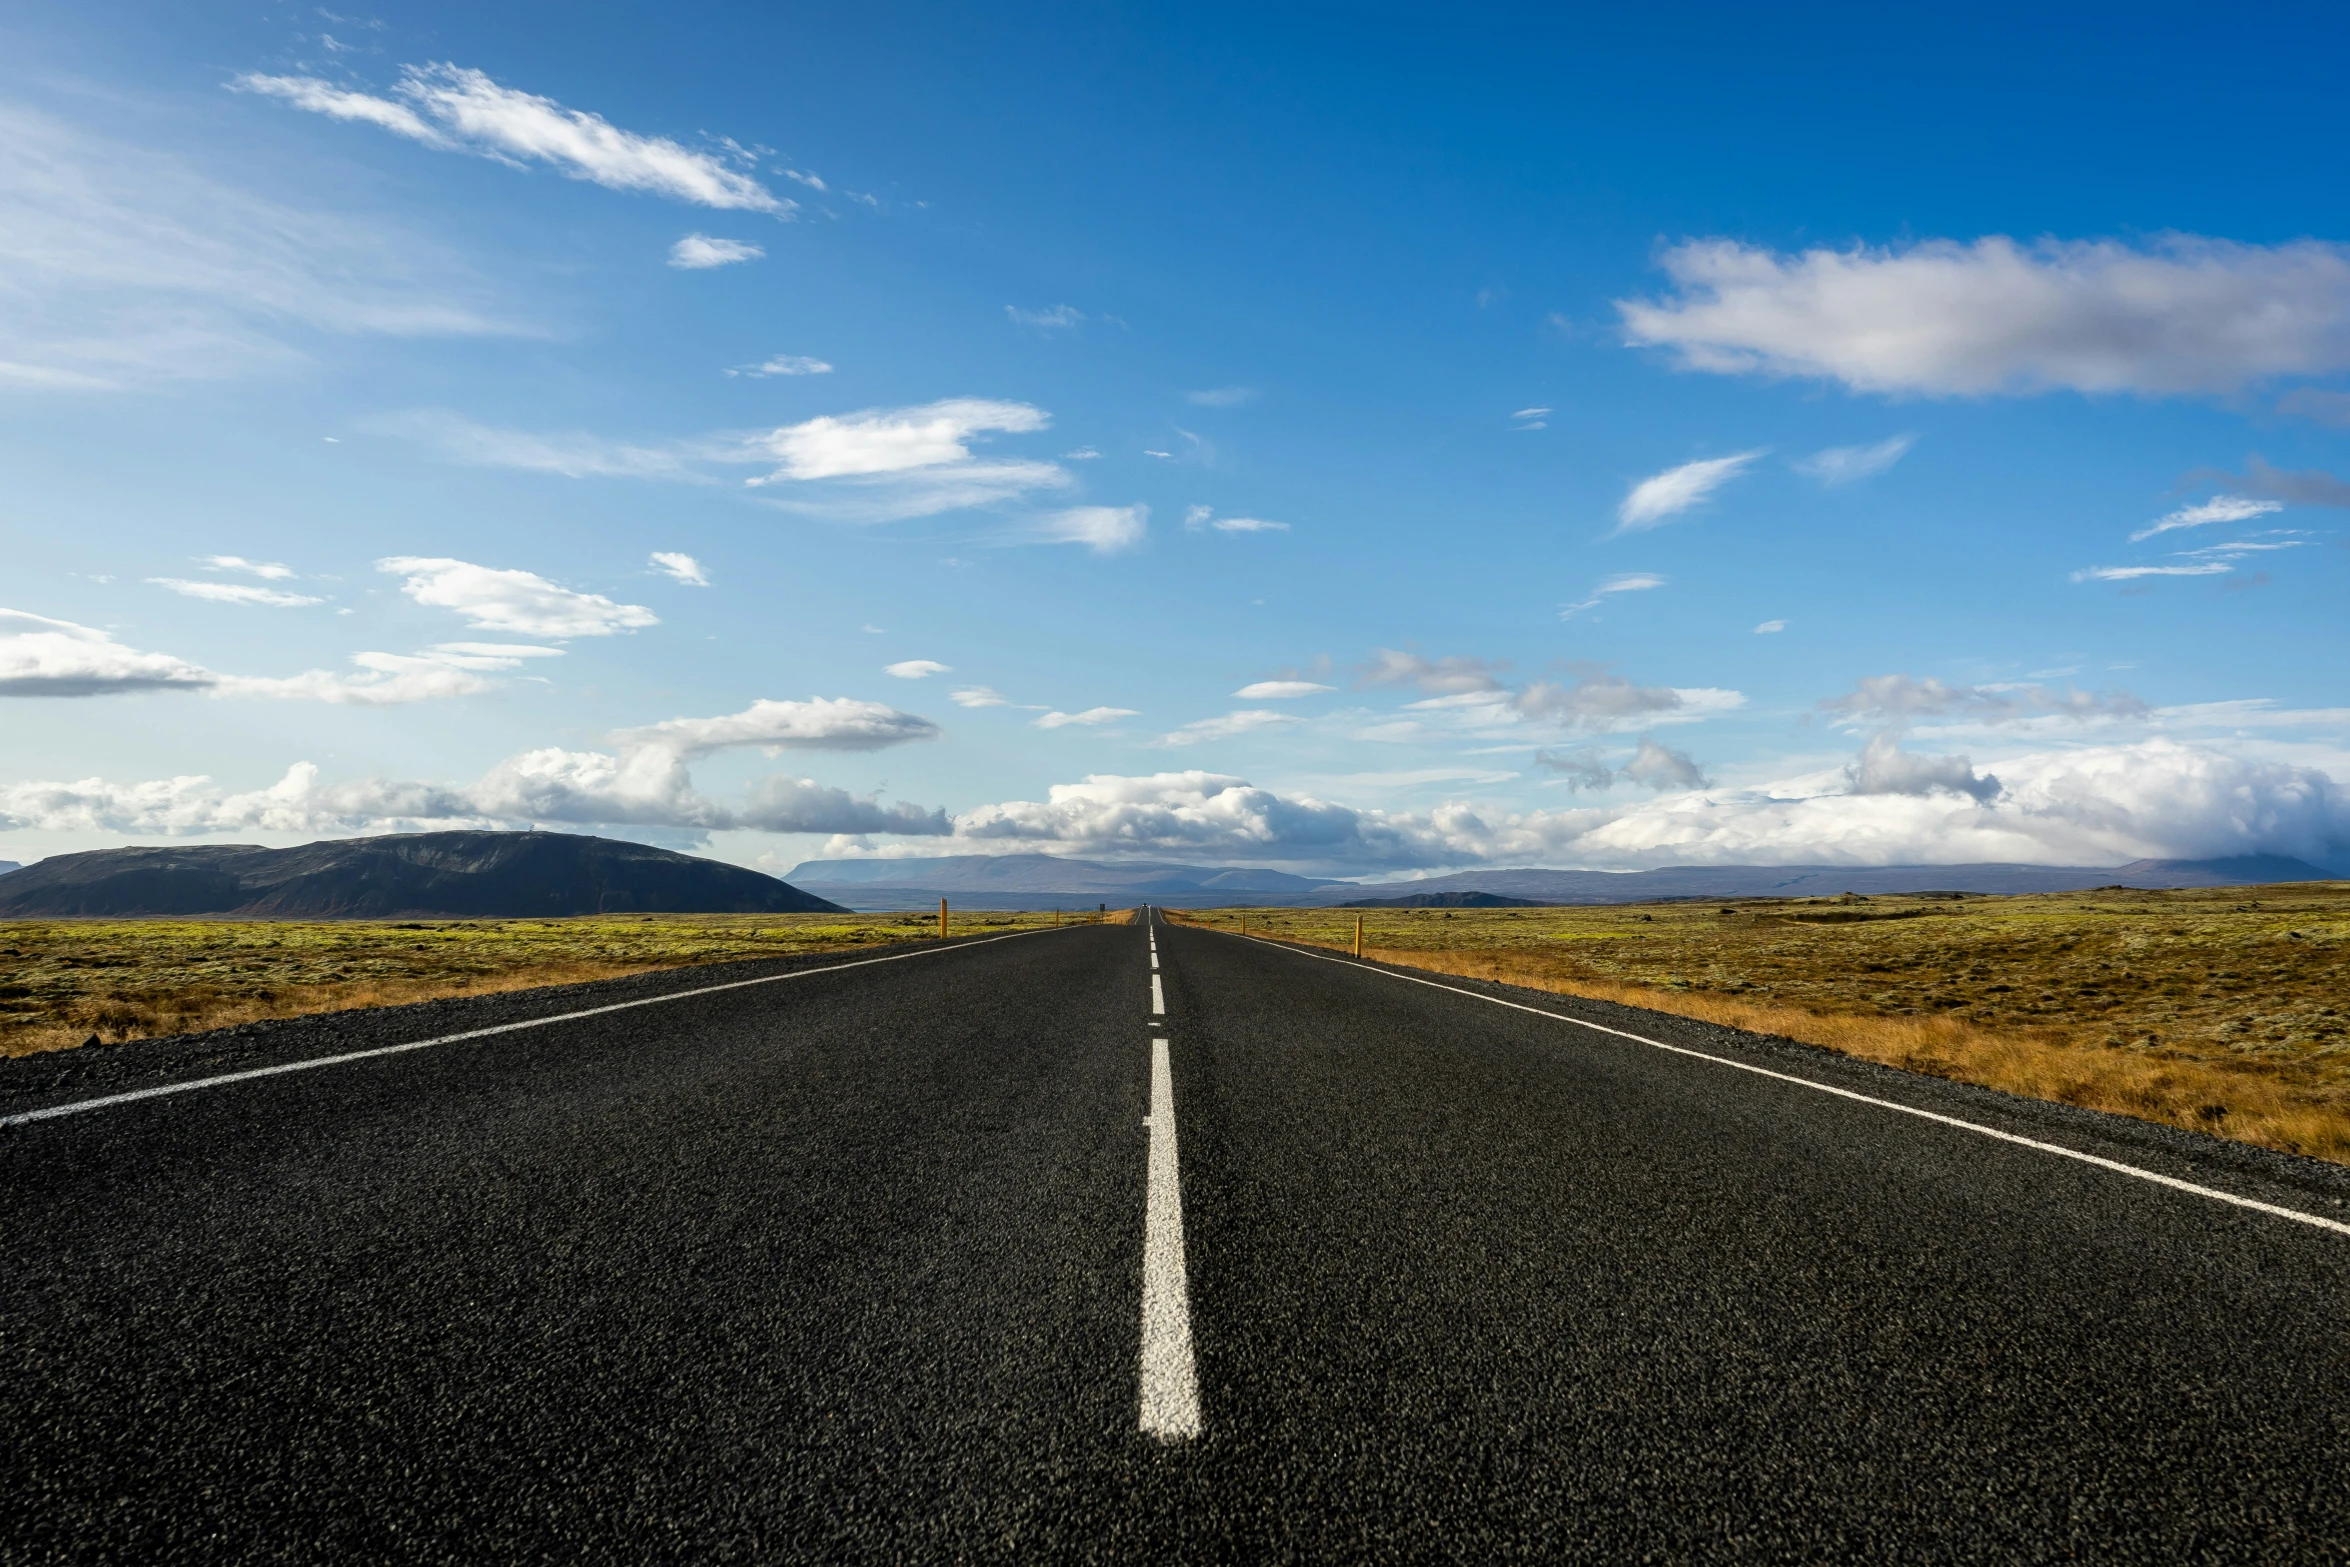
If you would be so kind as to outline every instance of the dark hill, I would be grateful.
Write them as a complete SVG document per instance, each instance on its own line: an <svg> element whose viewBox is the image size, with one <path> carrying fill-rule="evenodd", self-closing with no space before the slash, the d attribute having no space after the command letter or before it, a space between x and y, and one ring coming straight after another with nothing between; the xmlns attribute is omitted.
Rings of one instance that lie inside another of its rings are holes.
<svg viewBox="0 0 2350 1567"><path fill-rule="evenodd" d="M1474 890L1466 891L1423 893L1393 898L1353 900L1338 907L1363 909L1380 908L1442 908L1446 909L1519 908L1555 906L1538 900L1505 896Z"/></svg>
<svg viewBox="0 0 2350 1567"><path fill-rule="evenodd" d="M242 845L137 847L55 856L9 874L0 885L0 918L226 915L296 919L374 919L398 917L543 917L603 913L721 913L838 912L840 907L761 872L633 843L568 833L462 831L323 841L287 850Z"/></svg>

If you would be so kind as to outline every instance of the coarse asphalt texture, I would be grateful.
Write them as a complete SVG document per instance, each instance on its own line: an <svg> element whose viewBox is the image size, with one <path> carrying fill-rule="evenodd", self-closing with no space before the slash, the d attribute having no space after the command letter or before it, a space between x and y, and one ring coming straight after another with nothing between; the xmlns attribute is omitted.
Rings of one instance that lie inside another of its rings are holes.
<svg viewBox="0 0 2350 1567"><path fill-rule="evenodd" d="M656 1004L16 1124L0 1139L0 1561L659 1562L1318 1559L2323 1561L2350 1555L2350 1356L2343 1314L2350 1236L1580 1026L1576 1017L2339 1220L2350 1187L2333 1168L1906 1075L1656 1014L1396 971L1191 927L1088 926L921 947L887 961L730 968L332 1018L0 1067L0 1114L658 995ZM1136 1427L1150 1040L1169 1039L1201 1434L1162 1443ZM1150 1014L1153 938L1167 1012Z"/></svg>

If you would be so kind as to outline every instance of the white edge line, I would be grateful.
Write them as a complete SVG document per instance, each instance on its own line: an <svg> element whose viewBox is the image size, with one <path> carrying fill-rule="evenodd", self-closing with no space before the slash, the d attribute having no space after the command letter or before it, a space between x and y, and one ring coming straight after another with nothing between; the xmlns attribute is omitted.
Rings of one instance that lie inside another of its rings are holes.
<svg viewBox="0 0 2350 1567"><path fill-rule="evenodd" d="M1197 1377L1191 1331L1176 1129L1168 1040L1160 1036L1151 1040L1151 1077L1139 1363L1139 1429L1168 1443L1197 1437L1201 1426Z"/></svg>
<svg viewBox="0 0 2350 1567"><path fill-rule="evenodd" d="M421 1040L167 1084L1 1116L0 1129L137 1101L225 1085L251 1079L336 1065L556 1024L646 1006L954 950L1040 933L1032 930L874 958L707 986Z"/></svg>
<svg viewBox="0 0 2350 1567"><path fill-rule="evenodd" d="M2074 1160L2198 1196L2350 1236L2350 1224L2237 1195L2053 1143L2041 1141L1991 1127L1682 1046L1678 1046L1540 1008L1280 942L1262 941L1262 945L1338 964L1385 977L1420 984L1495 1005L1526 1012L1708 1062L1975 1133L1998 1140Z"/></svg>

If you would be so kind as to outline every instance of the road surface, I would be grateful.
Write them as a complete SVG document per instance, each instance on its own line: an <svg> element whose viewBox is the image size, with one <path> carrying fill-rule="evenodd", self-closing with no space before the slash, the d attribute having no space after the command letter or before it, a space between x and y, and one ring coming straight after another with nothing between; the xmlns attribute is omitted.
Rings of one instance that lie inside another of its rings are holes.
<svg viewBox="0 0 2350 1567"><path fill-rule="evenodd" d="M0 1072L0 1556L9 1562L1537 1559L2339 1560L2350 1548L2350 1189L2292 1161L1898 1074L1664 1017L1403 972L1157 922L1027 933L812 969L685 971L621 985L281 1026L244 1045L161 1044Z"/></svg>

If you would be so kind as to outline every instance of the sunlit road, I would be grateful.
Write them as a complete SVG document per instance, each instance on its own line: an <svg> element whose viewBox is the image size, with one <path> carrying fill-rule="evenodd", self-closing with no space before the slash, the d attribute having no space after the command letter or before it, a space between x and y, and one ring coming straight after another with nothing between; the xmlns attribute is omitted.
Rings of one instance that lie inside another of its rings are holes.
<svg viewBox="0 0 2350 1567"><path fill-rule="evenodd" d="M1160 922L1000 936L683 996L764 970L686 971L620 986L279 1028L240 1052L161 1044L121 1071L9 1062L1 1078L0 1549L6 1561L668 1561L1300 1558L2318 1560L2350 1553L2350 1238L2332 1188L2287 1166L1667 1020L1453 980L1433 983L1298 950ZM345 1055L331 1063L22 1119L118 1094ZM391 1053L382 1048L618 1002L650 1002Z"/></svg>

